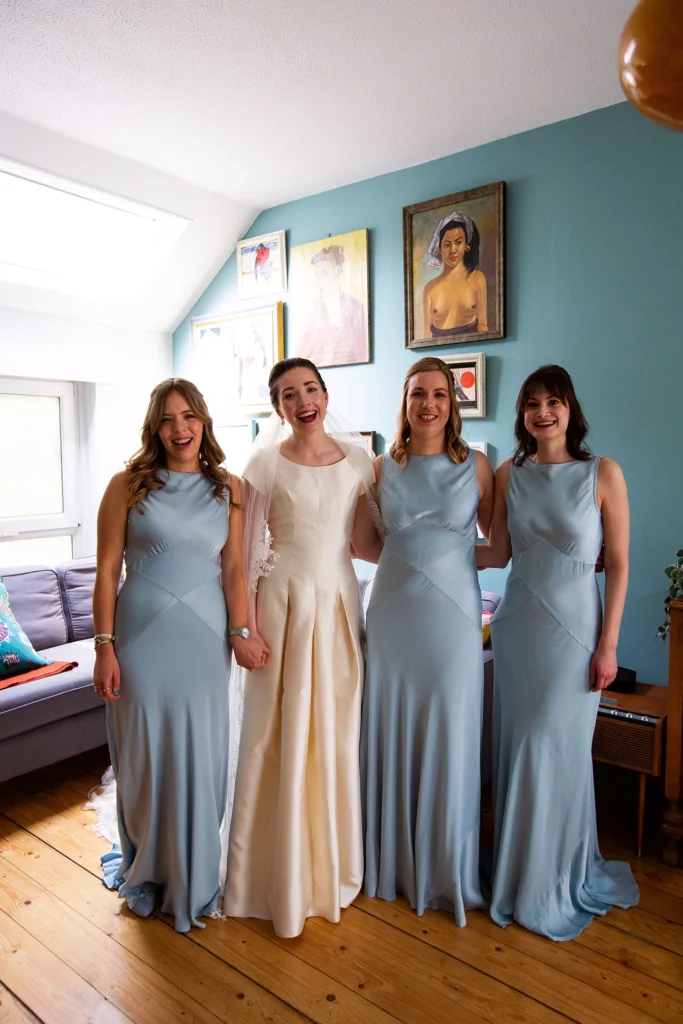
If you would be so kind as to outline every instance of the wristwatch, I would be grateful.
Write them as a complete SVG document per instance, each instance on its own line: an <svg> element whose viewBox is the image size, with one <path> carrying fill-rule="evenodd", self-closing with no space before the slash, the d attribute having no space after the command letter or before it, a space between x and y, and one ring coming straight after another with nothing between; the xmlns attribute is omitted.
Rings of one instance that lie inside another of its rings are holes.
<svg viewBox="0 0 683 1024"><path fill-rule="evenodd" d="M237 628L229 628L229 636L238 636L244 639L250 638L250 631L248 627L241 627Z"/></svg>

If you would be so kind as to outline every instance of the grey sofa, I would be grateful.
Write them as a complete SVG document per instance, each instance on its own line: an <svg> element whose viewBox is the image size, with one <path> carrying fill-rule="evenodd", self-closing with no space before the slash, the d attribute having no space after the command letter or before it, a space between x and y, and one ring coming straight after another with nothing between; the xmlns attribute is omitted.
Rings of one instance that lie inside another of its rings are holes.
<svg viewBox="0 0 683 1024"><path fill-rule="evenodd" d="M0 569L0 574L7 588L13 613L31 641L35 649L54 660L78 662L78 667L58 675L0 690L0 782L78 754L106 743L105 708L93 689L94 650L93 645L92 596L95 574L95 561L89 559L68 562L55 568L39 565L27 567Z"/></svg>

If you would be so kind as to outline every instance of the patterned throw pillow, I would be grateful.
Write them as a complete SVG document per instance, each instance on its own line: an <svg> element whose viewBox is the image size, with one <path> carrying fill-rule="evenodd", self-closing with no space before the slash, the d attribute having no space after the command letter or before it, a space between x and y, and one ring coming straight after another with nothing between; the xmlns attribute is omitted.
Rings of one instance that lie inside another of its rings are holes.
<svg viewBox="0 0 683 1024"><path fill-rule="evenodd" d="M0 577L0 681L53 663L51 659L47 659L35 651L29 639L16 620L11 610L9 596L6 588Z"/></svg>

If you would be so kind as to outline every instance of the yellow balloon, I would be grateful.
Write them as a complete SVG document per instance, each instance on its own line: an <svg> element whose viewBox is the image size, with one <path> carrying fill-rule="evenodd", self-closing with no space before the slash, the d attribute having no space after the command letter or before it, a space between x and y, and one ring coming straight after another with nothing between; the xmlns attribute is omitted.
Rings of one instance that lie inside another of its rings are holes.
<svg viewBox="0 0 683 1024"><path fill-rule="evenodd" d="M621 37L619 51L619 70L622 87L629 101L644 115L663 126L683 132L683 0L640 0L625 26Z"/></svg>

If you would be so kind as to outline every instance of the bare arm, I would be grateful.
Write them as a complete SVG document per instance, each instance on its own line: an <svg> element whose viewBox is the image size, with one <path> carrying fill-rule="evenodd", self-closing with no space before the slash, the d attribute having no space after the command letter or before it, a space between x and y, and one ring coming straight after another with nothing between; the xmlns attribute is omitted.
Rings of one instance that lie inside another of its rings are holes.
<svg viewBox="0 0 683 1024"><path fill-rule="evenodd" d="M601 690L613 682L617 671L617 645L628 585L629 513L628 497L625 480L620 465L604 457L599 464L596 499L602 516L604 533L605 611L601 637L591 662L590 681L592 690Z"/></svg>
<svg viewBox="0 0 683 1024"><path fill-rule="evenodd" d="M379 560L382 548L382 544L373 521L366 495L362 494L358 499L351 537L351 546L354 557L376 564Z"/></svg>
<svg viewBox="0 0 683 1024"><path fill-rule="evenodd" d="M242 504L242 491L240 479L231 475L230 485L232 502L229 514L229 527L228 538L221 555L222 584L227 606L229 622L232 628L247 626L250 622L243 552L244 532L244 510L234 506ZM235 636L231 638L231 645L238 664L249 671L258 668L264 664L269 652L261 638L255 632L247 639Z"/></svg>
<svg viewBox="0 0 683 1024"><path fill-rule="evenodd" d="M486 278L483 272L479 271L480 277L477 290L477 306L478 328L481 331L488 331L487 286Z"/></svg>
<svg viewBox="0 0 683 1024"><path fill-rule="evenodd" d="M475 555L477 569L494 568L504 568L509 562L511 555L511 542L507 524L507 515L506 496L511 460L506 460L497 469L495 475L495 495L489 535L489 541L487 545L479 544L475 546Z"/></svg>
<svg viewBox="0 0 683 1024"><path fill-rule="evenodd" d="M488 458L481 452L476 451L476 471L480 497L477 515L477 523L481 532L488 541L489 537L494 503L494 474Z"/></svg>
<svg viewBox="0 0 683 1024"><path fill-rule="evenodd" d="M93 596L93 615L95 634L114 634L115 609L125 546L128 511L128 471L123 471L115 475L110 482L100 503L97 526L97 557L96 578ZM99 646L96 652L94 675L94 687L103 699L110 700L118 699L120 691L120 672L113 645L109 643Z"/></svg>

